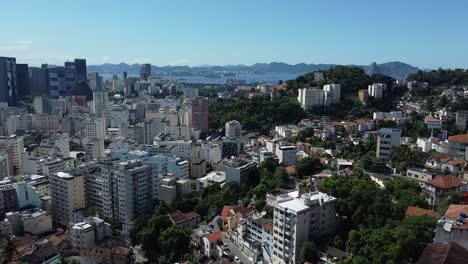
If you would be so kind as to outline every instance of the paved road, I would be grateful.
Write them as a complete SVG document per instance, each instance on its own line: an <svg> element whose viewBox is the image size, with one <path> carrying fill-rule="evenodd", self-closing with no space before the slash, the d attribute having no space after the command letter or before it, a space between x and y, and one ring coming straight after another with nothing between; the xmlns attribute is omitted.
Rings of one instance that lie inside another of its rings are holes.
<svg viewBox="0 0 468 264"><path fill-rule="evenodd" d="M252 263L241 251L237 249L237 248L232 242L227 239L223 237L222 240L225 244L227 244L233 255L239 257L240 261L244 264L247 264Z"/></svg>

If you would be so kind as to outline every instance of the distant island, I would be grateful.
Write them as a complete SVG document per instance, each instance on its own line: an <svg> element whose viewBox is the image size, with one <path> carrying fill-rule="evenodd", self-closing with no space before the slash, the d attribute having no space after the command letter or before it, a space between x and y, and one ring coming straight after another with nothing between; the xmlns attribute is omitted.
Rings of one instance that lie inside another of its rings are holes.
<svg viewBox="0 0 468 264"><path fill-rule="evenodd" d="M311 64L301 63L293 65L280 62L273 62L269 63L257 63L249 66L243 65L234 65L214 66L208 65L189 67L191 66L158 66L152 65L152 73L160 75L189 76L212 76L222 74L225 76L232 76L236 74L265 74L278 73L303 74L320 70L327 70L336 66L338 64ZM348 65L362 68L368 75L379 74L390 76L396 79L401 79L411 74L415 73L420 69L411 65L401 62L396 61L379 64L375 63L368 65ZM139 74L141 64L127 64L123 63L117 64L111 64L108 63L100 65L88 65L88 72L95 72L115 74L119 74L125 71L131 74Z"/></svg>

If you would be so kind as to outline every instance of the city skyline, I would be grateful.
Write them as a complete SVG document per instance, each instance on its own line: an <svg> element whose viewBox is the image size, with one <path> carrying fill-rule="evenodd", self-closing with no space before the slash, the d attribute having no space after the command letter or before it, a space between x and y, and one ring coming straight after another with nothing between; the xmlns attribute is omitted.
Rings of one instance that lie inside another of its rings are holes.
<svg viewBox="0 0 468 264"><path fill-rule="evenodd" d="M210 65L251 64L265 62L347 64L358 64L367 65L373 62L382 63L392 61L400 61L422 68L467 68L468 54L461 43L468 43L468 34L463 34L468 18L462 14L468 7L468 2L451 0L449 4L432 1L377 3L370 1L330 3L323 1L298 1L293 4L281 1L257 1L253 3L245 1L227 2L210 1L196 2L161 1L147 2L103 1L95 2L87 1L82 5L60 5L57 1L37 2L16 1L2 4L7 11L1 19L10 25L5 29L0 40L0 56L16 57L18 61L35 66L45 63L58 64L78 58L86 58L90 66L105 63L150 63L154 65Z"/></svg>

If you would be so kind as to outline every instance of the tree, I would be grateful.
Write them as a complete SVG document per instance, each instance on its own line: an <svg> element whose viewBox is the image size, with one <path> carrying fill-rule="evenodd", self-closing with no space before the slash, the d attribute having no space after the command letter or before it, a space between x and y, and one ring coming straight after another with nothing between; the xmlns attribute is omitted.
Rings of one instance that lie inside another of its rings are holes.
<svg viewBox="0 0 468 264"><path fill-rule="evenodd" d="M12 261L14 254L16 254L17 253L16 244L15 245L16 240L14 236L12 235L8 235L2 238L2 245L0 248L0 256L2 260L3 263L8 263Z"/></svg>
<svg viewBox="0 0 468 264"><path fill-rule="evenodd" d="M320 159L316 158L317 157L311 158L307 157L299 161L296 166L297 173L299 177L311 176L316 173L322 171L324 168L323 164L321 164Z"/></svg>
<svg viewBox="0 0 468 264"><path fill-rule="evenodd" d="M303 261L314 262L318 259L318 250L316 245L315 242L311 241L304 241L300 249L299 255L300 257Z"/></svg>
<svg viewBox="0 0 468 264"><path fill-rule="evenodd" d="M178 228L173 225L162 232L159 238L159 243L161 248L161 252L173 263L180 259L182 255L189 253L190 237L190 232L191 232L190 228Z"/></svg>

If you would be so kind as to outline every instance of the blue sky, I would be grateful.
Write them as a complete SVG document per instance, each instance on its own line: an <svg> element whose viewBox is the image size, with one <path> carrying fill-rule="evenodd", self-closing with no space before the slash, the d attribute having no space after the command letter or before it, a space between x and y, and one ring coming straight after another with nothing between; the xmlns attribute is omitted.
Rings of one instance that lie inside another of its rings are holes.
<svg viewBox="0 0 468 264"><path fill-rule="evenodd" d="M85 0L39 1L16 0L1 2L0 56L15 56L19 61L37 65L43 63L60 64L75 57L86 58L89 64L114 63L136 63L149 62L156 65L197 65L252 64L258 62L282 61L288 63L314 63L369 64L374 61L378 63L399 60L422 68L453 67L468 68L468 1L396 0L389 1L361 0L194 0L141 0L135 1Z"/></svg>

